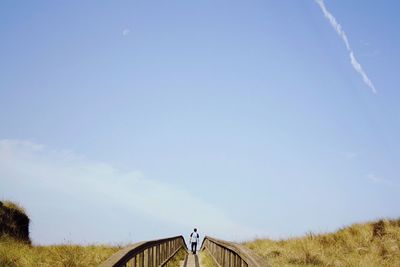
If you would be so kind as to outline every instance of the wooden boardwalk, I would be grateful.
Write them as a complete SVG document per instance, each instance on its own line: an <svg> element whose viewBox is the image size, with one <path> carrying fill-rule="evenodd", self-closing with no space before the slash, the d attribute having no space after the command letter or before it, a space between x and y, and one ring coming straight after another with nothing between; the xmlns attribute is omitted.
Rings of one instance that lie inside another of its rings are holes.
<svg viewBox="0 0 400 267"><path fill-rule="evenodd" d="M194 255L190 253L187 255L186 256L184 261L181 261L180 266L183 267L201 267L201 260L198 254Z"/></svg>
<svg viewBox="0 0 400 267"><path fill-rule="evenodd" d="M201 257L198 255L194 255L189 251L183 236L175 236L173 237L139 242L123 248L112 255L99 266L102 267L114 267L137 266L149 267L160 266L166 266L182 249L185 253L185 259L179 263L179 267L202 267ZM262 257L243 245L237 243L216 239L206 235L199 251L201 253L205 252L210 255L216 266L220 266L241 267L245 266L252 267L268 267L270 266Z"/></svg>

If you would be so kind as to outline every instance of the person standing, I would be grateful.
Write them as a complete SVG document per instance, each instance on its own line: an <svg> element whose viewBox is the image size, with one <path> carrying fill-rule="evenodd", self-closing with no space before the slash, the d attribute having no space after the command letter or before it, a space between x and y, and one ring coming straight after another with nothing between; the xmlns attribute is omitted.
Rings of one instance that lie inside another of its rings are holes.
<svg viewBox="0 0 400 267"><path fill-rule="evenodd" d="M199 233L198 235L197 230L198 229L194 228L194 232L191 233L190 236L191 250L193 254L196 254L197 249L197 245L199 241Z"/></svg>

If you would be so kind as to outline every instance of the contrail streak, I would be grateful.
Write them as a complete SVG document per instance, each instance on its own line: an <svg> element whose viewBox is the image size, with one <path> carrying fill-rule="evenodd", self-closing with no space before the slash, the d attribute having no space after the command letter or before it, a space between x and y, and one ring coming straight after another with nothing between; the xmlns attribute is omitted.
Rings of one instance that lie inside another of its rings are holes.
<svg viewBox="0 0 400 267"><path fill-rule="evenodd" d="M354 69L362 78L365 84L371 89L374 94L377 94L376 88L366 73L363 69L361 65L357 60L354 55L354 53L351 47L346 34L342 28L342 26L338 23L336 19L327 9L325 5L324 0L315 0L316 2L320 7L325 17L330 23L331 25L337 33L344 43L349 54L351 64Z"/></svg>

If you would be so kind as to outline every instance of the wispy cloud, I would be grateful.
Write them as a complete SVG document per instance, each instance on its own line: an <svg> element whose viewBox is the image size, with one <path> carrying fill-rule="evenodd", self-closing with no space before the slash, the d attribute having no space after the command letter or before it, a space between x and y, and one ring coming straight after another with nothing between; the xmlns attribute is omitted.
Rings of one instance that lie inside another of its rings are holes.
<svg viewBox="0 0 400 267"><path fill-rule="evenodd" d="M399 186L399 184L390 180L384 178L380 176L378 176L372 173L371 173L367 175L367 179L371 182L375 184L378 184L390 186Z"/></svg>
<svg viewBox="0 0 400 267"><path fill-rule="evenodd" d="M370 180L371 182L378 183L382 183L380 182L384 181L381 177L375 176L377 175L370 173L372 174L368 174L367 176L368 180Z"/></svg>
<svg viewBox="0 0 400 267"><path fill-rule="evenodd" d="M349 160L352 160L358 157L358 154L354 152L349 152L345 153L345 158Z"/></svg>
<svg viewBox="0 0 400 267"><path fill-rule="evenodd" d="M349 54L351 64L354 69L362 78L365 84L371 89L374 94L377 94L377 91L374 85L362 67L362 66L357 60L351 47L347 36L341 25L339 24L333 14L329 12L325 5L324 0L315 0L316 2L320 7L325 17L330 23L331 25L340 37L344 43Z"/></svg>
<svg viewBox="0 0 400 267"><path fill-rule="evenodd" d="M123 30L122 33L123 36L126 36L130 34L130 29L127 28Z"/></svg>
<svg viewBox="0 0 400 267"><path fill-rule="evenodd" d="M66 234L72 225L77 224L68 239L74 242L83 242L82 236L86 235L88 240L94 235L96 241L106 242L115 240L108 240L104 228L114 233L118 231L121 235L132 231L141 232L151 232L150 226L142 223L140 218L144 216L154 225L159 225L161 235L168 235L167 228L190 230L194 226L200 227L201 232L227 238L240 238L251 237L255 232L238 224L225 215L223 211L195 195L190 191L152 179L146 178L144 174L138 171L123 171L107 163L91 161L82 156L69 152L51 150L41 145L25 141L13 140L0 140L0 198L9 197L16 199L26 205L33 205L32 203L44 203L33 214L36 230L32 232L36 238L42 238L37 232L48 233L47 225L38 225L41 221L60 232ZM86 229L78 223L90 211L84 210L85 204L87 208L93 213L90 219L94 226ZM101 210L107 203L112 203L113 209L104 214ZM73 219L59 210L72 210L71 214L76 214ZM61 242L62 238L49 237L46 242ZM143 234L141 238L149 238L153 236ZM98 225L104 225L103 229L99 231ZM131 223L124 225L123 221ZM115 219L111 218L114 213Z"/></svg>

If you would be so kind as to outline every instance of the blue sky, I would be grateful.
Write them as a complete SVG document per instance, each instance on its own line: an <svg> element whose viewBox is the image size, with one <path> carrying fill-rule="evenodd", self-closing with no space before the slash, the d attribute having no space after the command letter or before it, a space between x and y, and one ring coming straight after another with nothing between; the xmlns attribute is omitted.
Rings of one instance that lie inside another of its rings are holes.
<svg viewBox="0 0 400 267"><path fill-rule="evenodd" d="M399 168L400 156L400 114L398 82L400 35L397 11L400 7L399 1L303 1L69 1L1 2L0 10L0 198L14 200L26 207L32 219L31 233L35 243L55 243L128 242L189 232L196 225L201 233L232 240L250 239L257 236L277 238L300 235L308 231L330 231L351 223L379 218L399 216L400 188Z"/></svg>

